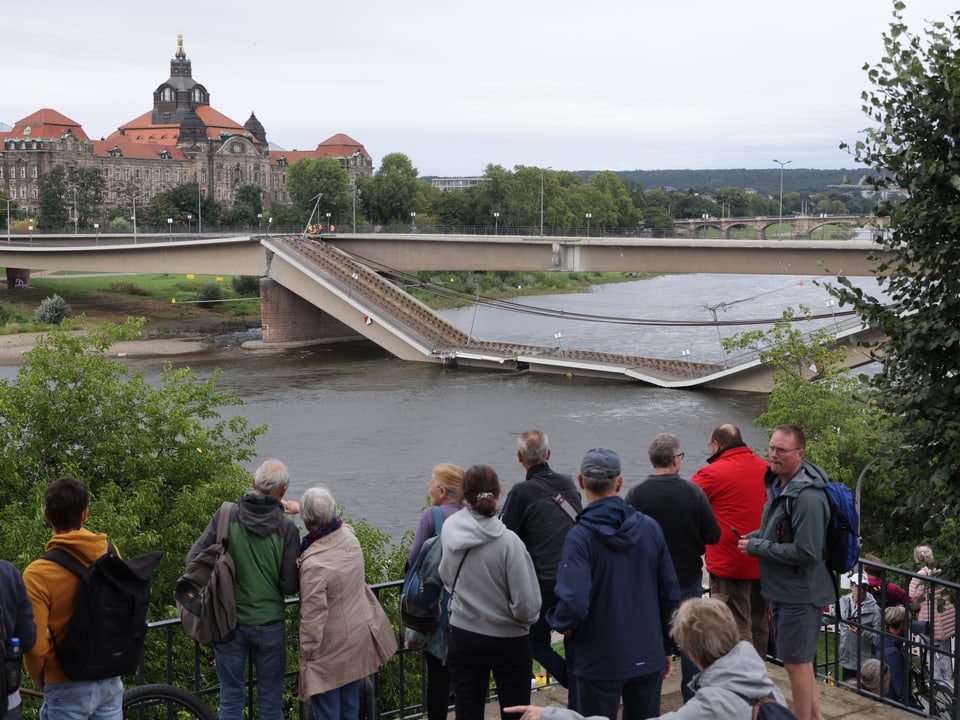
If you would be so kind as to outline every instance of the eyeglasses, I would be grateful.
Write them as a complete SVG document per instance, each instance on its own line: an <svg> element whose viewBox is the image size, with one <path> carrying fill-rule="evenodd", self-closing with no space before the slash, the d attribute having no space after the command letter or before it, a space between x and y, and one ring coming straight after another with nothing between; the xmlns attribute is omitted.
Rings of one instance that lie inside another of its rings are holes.
<svg viewBox="0 0 960 720"><path fill-rule="evenodd" d="M781 447L769 446L768 451L769 454L775 454L780 455L785 454L799 450L800 448L785 448Z"/></svg>
<svg viewBox="0 0 960 720"><path fill-rule="evenodd" d="M674 458L680 458L681 460L685 457L685 453L683 452L677 453L679 454L674 455Z"/></svg>

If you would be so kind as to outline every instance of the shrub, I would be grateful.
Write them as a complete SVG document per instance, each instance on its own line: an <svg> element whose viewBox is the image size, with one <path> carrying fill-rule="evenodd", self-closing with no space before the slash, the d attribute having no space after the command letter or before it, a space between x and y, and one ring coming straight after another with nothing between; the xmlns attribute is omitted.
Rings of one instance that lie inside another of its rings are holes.
<svg viewBox="0 0 960 720"><path fill-rule="evenodd" d="M236 275L231 277L231 284L234 291L239 295L244 297L259 296L259 278L255 276Z"/></svg>
<svg viewBox="0 0 960 720"><path fill-rule="evenodd" d="M201 289L199 293L200 306L205 307L212 307L214 301L222 299L223 292L222 287L219 283L213 282L204 285Z"/></svg>
<svg viewBox="0 0 960 720"><path fill-rule="evenodd" d="M35 313L34 320L38 322L50 325L59 325L73 312L70 306L59 294L55 294L46 298L41 302Z"/></svg>
<svg viewBox="0 0 960 720"><path fill-rule="evenodd" d="M131 282L127 281L121 282L114 282L110 284L110 290L116 292L132 295L143 296L150 296L150 291L144 288L142 288Z"/></svg>

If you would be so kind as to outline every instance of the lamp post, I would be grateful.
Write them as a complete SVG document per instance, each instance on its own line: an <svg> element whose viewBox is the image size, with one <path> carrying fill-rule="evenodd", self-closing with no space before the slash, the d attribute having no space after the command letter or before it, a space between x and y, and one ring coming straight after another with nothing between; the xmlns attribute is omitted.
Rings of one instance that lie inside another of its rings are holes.
<svg viewBox="0 0 960 720"><path fill-rule="evenodd" d="M782 239L783 200L783 182L784 166L791 163L793 161L784 161L782 162L776 159L772 161L780 166L780 187L779 210L778 235L778 241Z"/></svg>
<svg viewBox="0 0 960 720"><path fill-rule="evenodd" d="M188 213L187 215L188 225L188 234L190 233L191 229L192 218L192 214Z"/></svg>
<svg viewBox="0 0 960 720"><path fill-rule="evenodd" d="M352 184L353 196L352 226L352 231L355 235L356 231L356 214L357 188L356 181L355 177Z"/></svg>
<svg viewBox="0 0 960 720"><path fill-rule="evenodd" d="M585 213L585 215L587 226L587 235L589 238L590 234L590 222L592 217L592 213L587 212L589 213Z"/></svg>
<svg viewBox="0 0 960 720"><path fill-rule="evenodd" d="M75 229L75 235L78 234L78 225L77 202L77 197L76 188L75 185L72 189L73 195L73 218Z"/></svg>
<svg viewBox="0 0 960 720"><path fill-rule="evenodd" d="M137 242L137 227L136 204L136 194L131 196L133 207L133 211L132 216L134 241L135 245Z"/></svg>
<svg viewBox="0 0 960 720"><path fill-rule="evenodd" d="M171 218L167 218L169 236L172 241L172 229L173 219Z"/></svg>
<svg viewBox="0 0 960 720"><path fill-rule="evenodd" d="M28 225L29 237L31 244L32 242L32 234L34 227L32 223Z"/></svg>
<svg viewBox="0 0 960 720"><path fill-rule="evenodd" d="M412 232L416 232L416 223L415 225L416 212L412 211L410 212L411 220L411 228Z"/></svg>
<svg viewBox="0 0 960 720"><path fill-rule="evenodd" d="M96 235L96 242L98 245L99 239L99 223L94 223L94 227Z"/></svg>
<svg viewBox="0 0 960 720"><path fill-rule="evenodd" d="M258 213L257 215L258 221L258 235L262 234L262 213Z"/></svg>
<svg viewBox="0 0 960 720"><path fill-rule="evenodd" d="M273 219L274 218L270 217L268 219L268 235L270 234L270 230L272 227L272 223Z"/></svg>
<svg viewBox="0 0 960 720"><path fill-rule="evenodd" d="M493 215L495 219L495 235L499 234L498 233L498 224L500 213L498 212L494 212Z"/></svg>
<svg viewBox="0 0 960 720"><path fill-rule="evenodd" d="M331 229L330 225L331 221L331 213L327 211L326 215L327 223L327 232L329 233Z"/></svg>
<svg viewBox="0 0 960 720"><path fill-rule="evenodd" d="M11 228L10 209L12 200L10 198L6 198L6 209L7 239L7 243L11 243Z"/></svg>

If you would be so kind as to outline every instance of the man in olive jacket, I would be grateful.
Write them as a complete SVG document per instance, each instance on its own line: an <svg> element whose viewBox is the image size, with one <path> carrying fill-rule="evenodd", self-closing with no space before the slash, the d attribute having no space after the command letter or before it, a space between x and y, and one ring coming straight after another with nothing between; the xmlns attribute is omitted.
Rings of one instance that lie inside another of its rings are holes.
<svg viewBox="0 0 960 720"><path fill-rule="evenodd" d="M781 425L774 430L768 447L770 470L765 480L769 500L764 507L760 528L738 542L739 551L759 558L761 591L771 603L778 653L790 678L796 714L800 720L821 720L819 697L813 664L816 657L823 607L834 600L834 591L831 577L824 561L827 527L830 511L825 492L827 477L819 467L803 461L806 441L804 431L796 425Z"/></svg>

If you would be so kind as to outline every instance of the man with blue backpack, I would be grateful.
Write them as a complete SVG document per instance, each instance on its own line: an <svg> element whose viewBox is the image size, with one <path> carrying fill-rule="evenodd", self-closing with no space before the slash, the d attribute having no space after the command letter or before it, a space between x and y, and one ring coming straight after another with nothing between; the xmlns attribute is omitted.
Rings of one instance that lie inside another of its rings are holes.
<svg viewBox="0 0 960 720"><path fill-rule="evenodd" d="M771 603L778 654L790 678L795 712L800 720L821 720L822 716L814 667L824 607L834 600L833 582L825 560L827 545L827 530L831 517L831 507L825 491L828 483L826 473L817 466L803 460L806 447L805 432L797 425L781 425L774 429L768 446L770 470L765 478L768 500L764 507L760 528L744 537L737 543L741 552L759 558L762 593ZM818 492L803 491L816 487Z"/></svg>

